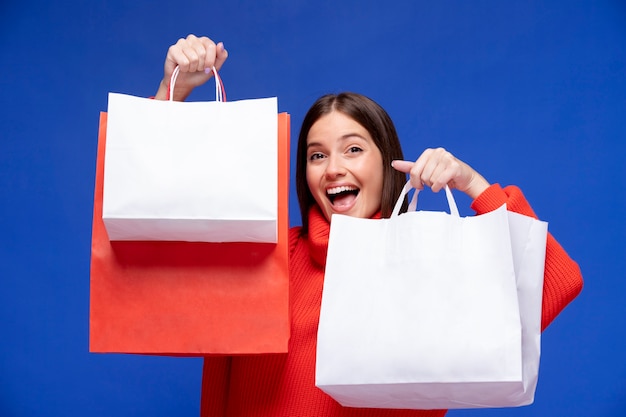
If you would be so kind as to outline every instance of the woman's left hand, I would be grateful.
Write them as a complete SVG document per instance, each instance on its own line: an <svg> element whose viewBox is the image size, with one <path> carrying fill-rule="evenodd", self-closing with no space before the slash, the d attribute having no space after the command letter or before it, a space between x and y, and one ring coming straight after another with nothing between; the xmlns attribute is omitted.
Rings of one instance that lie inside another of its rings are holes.
<svg viewBox="0 0 626 417"><path fill-rule="evenodd" d="M433 192L437 192L444 188L446 184L451 188L455 188L469 195L474 200L491 185L476 171L471 167L451 154L443 148L426 149L422 154L415 162L396 160L392 162L392 166L397 170L405 173L410 174L410 180L413 187L419 190L423 189L425 185L430 187Z"/></svg>

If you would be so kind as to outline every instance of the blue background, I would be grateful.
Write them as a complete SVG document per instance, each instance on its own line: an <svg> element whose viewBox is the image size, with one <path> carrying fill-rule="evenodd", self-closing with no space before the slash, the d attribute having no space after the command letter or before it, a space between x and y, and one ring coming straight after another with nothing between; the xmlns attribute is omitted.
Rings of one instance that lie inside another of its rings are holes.
<svg viewBox="0 0 626 417"><path fill-rule="evenodd" d="M384 106L395 120L408 158L415 159L425 147L444 146L480 171L489 181L520 185L539 216L550 223L550 230L583 269L585 289L544 334L540 378L535 405L518 409L453 411L449 416L619 416L626 411L625 215L626 5L619 1L350 1L250 0L228 1L76 1L57 2L4 0L0 6L0 136L0 416L82 415L97 416L197 416L202 359L88 353L90 241L98 117L107 107L107 93L113 91L148 97L156 92L168 46L189 33L204 34L224 42L231 55L222 73L229 99L278 96L280 110L292 113L292 144L307 107L322 93L353 90L370 96ZM191 99L211 99L211 86L195 91ZM292 186L291 224L300 222ZM424 192L425 205L444 198ZM459 198L467 215L469 201Z"/></svg>

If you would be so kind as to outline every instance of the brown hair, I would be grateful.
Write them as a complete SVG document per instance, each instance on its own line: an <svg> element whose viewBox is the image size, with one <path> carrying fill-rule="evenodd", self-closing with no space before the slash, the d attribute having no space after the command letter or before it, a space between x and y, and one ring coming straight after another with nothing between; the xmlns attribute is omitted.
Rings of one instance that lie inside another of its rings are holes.
<svg viewBox="0 0 626 417"><path fill-rule="evenodd" d="M311 107L303 120L298 139L296 170L296 186L302 221L302 234L308 233L308 215L310 207L316 203L308 185L306 176L307 156L307 138L310 130L314 123L323 116L334 111L338 111L353 119L367 130L382 155L383 173L383 189L381 199L381 211L382 217L389 217L406 181L406 175L392 168L391 161L404 158L396 130L390 117L382 107L368 97L356 93L344 92L339 94L330 94L320 97Z"/></svg>

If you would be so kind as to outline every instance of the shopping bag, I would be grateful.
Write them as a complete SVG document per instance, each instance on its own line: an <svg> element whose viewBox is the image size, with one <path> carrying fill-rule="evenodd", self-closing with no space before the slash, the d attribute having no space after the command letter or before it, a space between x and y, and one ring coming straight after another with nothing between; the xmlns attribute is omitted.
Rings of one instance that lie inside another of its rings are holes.
<svg viewBox="0 0 626 417"><path fill-rule="evenodd" d="M345 406L378 408L437 409L516 406L532 403L538 374L541 302L547 223L506 211L506 206L480 216L460 218L451 191L446 189L451 212L409 212L398 216L400 204L409 188L407 184L390 219L373 220L337 215L332 217L317 344L316 385Z"/></svg>
<svg viewBox="0 0 626 417"><path fill-rule="evenodd" d="M90 351L194 356L216 354L286 353L289 336L288 277L288 212L289 114L278 114L278 153L277 157L278 181L278 240L277 244L257 243L224 243L145 241L109 241L102 218L103 171L105 152L107 114L102 112L100 124L93 222L90 282Z"/></svg>
<svg viewBox="0 0 626 417"><path fill-rule="evenodd" d="M277 99L273 98L234 101L182 102L155 100L110 92L108 99L108 116L104 184L103 218L110 240L146 240L224 242L277 242ZM215 72L216 87L221 85ZM175 85L176 70L170 84Z"/></svg>

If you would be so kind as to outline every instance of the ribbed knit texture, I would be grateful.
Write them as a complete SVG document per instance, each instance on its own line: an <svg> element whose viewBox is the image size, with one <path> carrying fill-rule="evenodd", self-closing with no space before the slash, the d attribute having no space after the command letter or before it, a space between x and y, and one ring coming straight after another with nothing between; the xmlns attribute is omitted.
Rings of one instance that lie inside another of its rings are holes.
<svg viewBox="0 0 626 417"><path fill-rule="evenodd" d="M308 236L300 236L300 228L290 229L290 279L291 335L288 354L235 357L205 357L203 377L201 411L202 417L311 417L315 416L332 417L439 417L445 415L445 411L365 409L343 407L315 386L315 369L316 343L329 232L329 224L316 206L311 209ZM543 326L547 326L554 318L582 289L582 280L578 267L551 236L548 241L544 295ZM535 216L518 187L508 187L504 190L498 185L493 185L471 204L479 215L507 203L509 210Z"/></svg>

